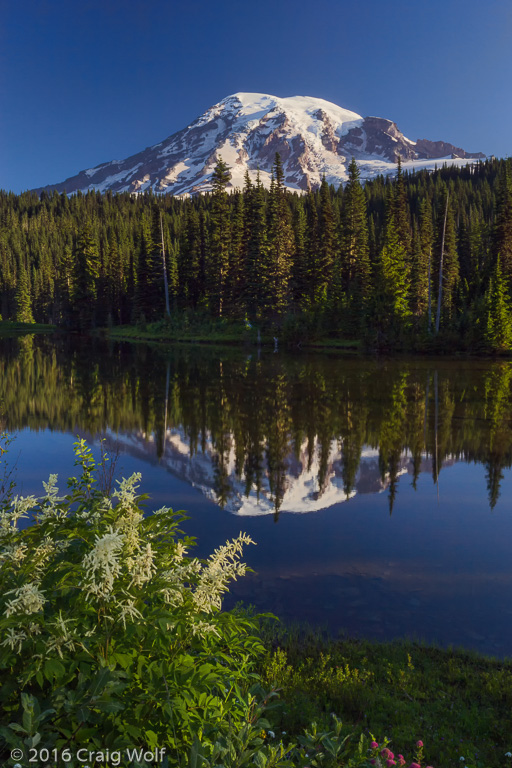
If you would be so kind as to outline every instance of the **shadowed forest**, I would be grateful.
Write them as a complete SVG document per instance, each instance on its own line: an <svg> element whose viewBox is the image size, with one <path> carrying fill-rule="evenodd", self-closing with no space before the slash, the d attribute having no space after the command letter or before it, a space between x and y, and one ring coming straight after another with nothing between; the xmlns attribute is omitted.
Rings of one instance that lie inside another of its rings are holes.
<svg viewBox="0 0 512 768"><path fill-rule="evenodd" d="M276 155L271 189L247 181L244 189L228 195L229 168L219 159L213 177L213 193L190 198L91 192L72 196L0 193L0 311L4 320L52 323L69 330L86 331L96 327L159 322L184 326L198 318L237 321L266 330L278 330L282 339L296 343L325 336L362 340L368 349L469 349L479 351L509 351L512 335L510 306L512 281L512 162L492 160L465 167L404 173L399 162L395 179L378 178L361 185L355 160L350 164L348 184L336 190L323 182L318 190L302 195L285 191L280 157Z"/></svg>

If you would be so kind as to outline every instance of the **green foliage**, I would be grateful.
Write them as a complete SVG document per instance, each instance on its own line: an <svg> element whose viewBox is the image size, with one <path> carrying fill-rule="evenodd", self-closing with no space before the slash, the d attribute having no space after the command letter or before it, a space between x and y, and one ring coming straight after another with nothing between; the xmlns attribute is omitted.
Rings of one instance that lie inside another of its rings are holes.
<svg viewBox="0 0 512 768"><path fill-rule="evenodd" d="M5 747L26 749L39 743L50 749L71 749L74 754L81 745L93 749L166 746L170 757L182 756L199 739L226 736L231 728L242 728L254 706L254 663L263 650L248 619L220 611L222 596L230 579L246 572L239 559L243 544L251 541L244 535L220 548L204 564L185 556L193 540L176 538L181 516L166 508L144 518L137 493L138 474L120 482L110 498L98 489L97 467L83 440L76 443L76 458L82 474L68 481L68 494L59 497L55 475L45 485L45 497L7 498L1 510L1 624L0 663L3 686L0 692L1 723L0 737ZM29 519L33 524L20 529L18 521Z"/></svg>

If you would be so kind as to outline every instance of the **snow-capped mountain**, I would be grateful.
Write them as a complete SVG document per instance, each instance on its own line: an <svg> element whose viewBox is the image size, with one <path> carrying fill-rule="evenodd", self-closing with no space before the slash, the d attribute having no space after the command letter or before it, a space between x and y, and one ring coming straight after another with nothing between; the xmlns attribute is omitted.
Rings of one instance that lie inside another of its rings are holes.
<svg viewBox="0 0 512 768"><path fill-rule="evenodd" d="M184 195L200 193L211 189L211 175L219 156L231 167L231 188L243 188L246 170L254 182L259 168L263 183L268 187L276 151L280 153L283 164L286 186L291 189L302 190L318 188L324 173L328 183L338 186L347 180L347 167L352 157L358 162L362 179L395 172L398 156L402 159L404 168L425 168L443 164L464 164L471 159L484 158L483 153L469 153L447 142L422 139L412 141L405 137L391 120L375 117L363 117L322 99L299 96L284 98L255 93L235 93L210 108L187 127L155 145L122 161L114 160L83 171L61 183L44 187L46 191L85 192L89 190L141 192L150 189L157 193Z"/></svg>

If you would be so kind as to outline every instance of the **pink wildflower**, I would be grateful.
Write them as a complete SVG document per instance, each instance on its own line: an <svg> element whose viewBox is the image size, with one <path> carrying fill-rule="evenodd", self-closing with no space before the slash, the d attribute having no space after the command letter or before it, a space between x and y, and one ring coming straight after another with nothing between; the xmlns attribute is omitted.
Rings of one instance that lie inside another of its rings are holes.
<svg viewBox="0 0 512 768"><path fill-rule="evenodd" d="M421 768L421 766L417 763L413 762L415 763L411 763L411 766L410 764L409 768Z"/></svg>
<svg viewBox="0 0 512 768"><path fill-rule="evenodd" d="M403 756L404 755L399 754L398 757L398 763L400 767L404 766L405 764L405 760Z"/></svg>
<svg viewBox="0 0 512 768"><path fill-rule="evenodd" d="M389 758L391 754L390 750L388 748L384 748L381 752L381 756L385 758Z"/></svg>
<svg viewBox="0 0 512 768"><path fill-rule="evenodd" d="M418 740L416 744L417 747L420 748L424 746L422 741L420 740Z"/></svg>
<svg viewBox="0 0 512 768"><path fill-rule="evenodd" d="M395 760L391 759L388 759L386 762L386 764L387 768L391 768L391 766L395 766L396 764Z"/></svg>
<svg viewBox="0 0 512 768"><path fill-rule="evenodd" d="M377 749L379 745L378 744L376 741L372 741L370 745L371 748L373 749Z"/></svg>

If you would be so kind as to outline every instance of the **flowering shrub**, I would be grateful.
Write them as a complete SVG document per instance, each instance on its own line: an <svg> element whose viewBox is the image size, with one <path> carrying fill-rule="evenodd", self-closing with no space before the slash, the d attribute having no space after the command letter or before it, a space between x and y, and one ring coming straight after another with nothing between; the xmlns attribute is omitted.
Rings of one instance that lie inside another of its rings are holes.
<svg viewBox="0 0 512 768"><path fill-rule="evenodd" d="M230 580L246 573L240 558L243 546L253 542L245 534L219 548L205 563L187 556L193 540L176 538L182 517L166 507L144 518L139 505L143 497L137 495L138 474L120 482L111 498L97 490L96 468L91 452L82 440L74 446L81 475L68 481L68 494L60 497L55 474L44 484L45 494L42 498L14 496L0 507L0 665L2 685L0 692L0 736L5 748L25 750L40 744L50 749L71 748L72 754L81 745L100 750L140 746L149 748L166 746L169 755L187 753L198 737L207 741L210 730L219 737L231 727L239 728L257 713L250 687L257 682L252 666L262 649L250 620L219 610Z"/></svg>

